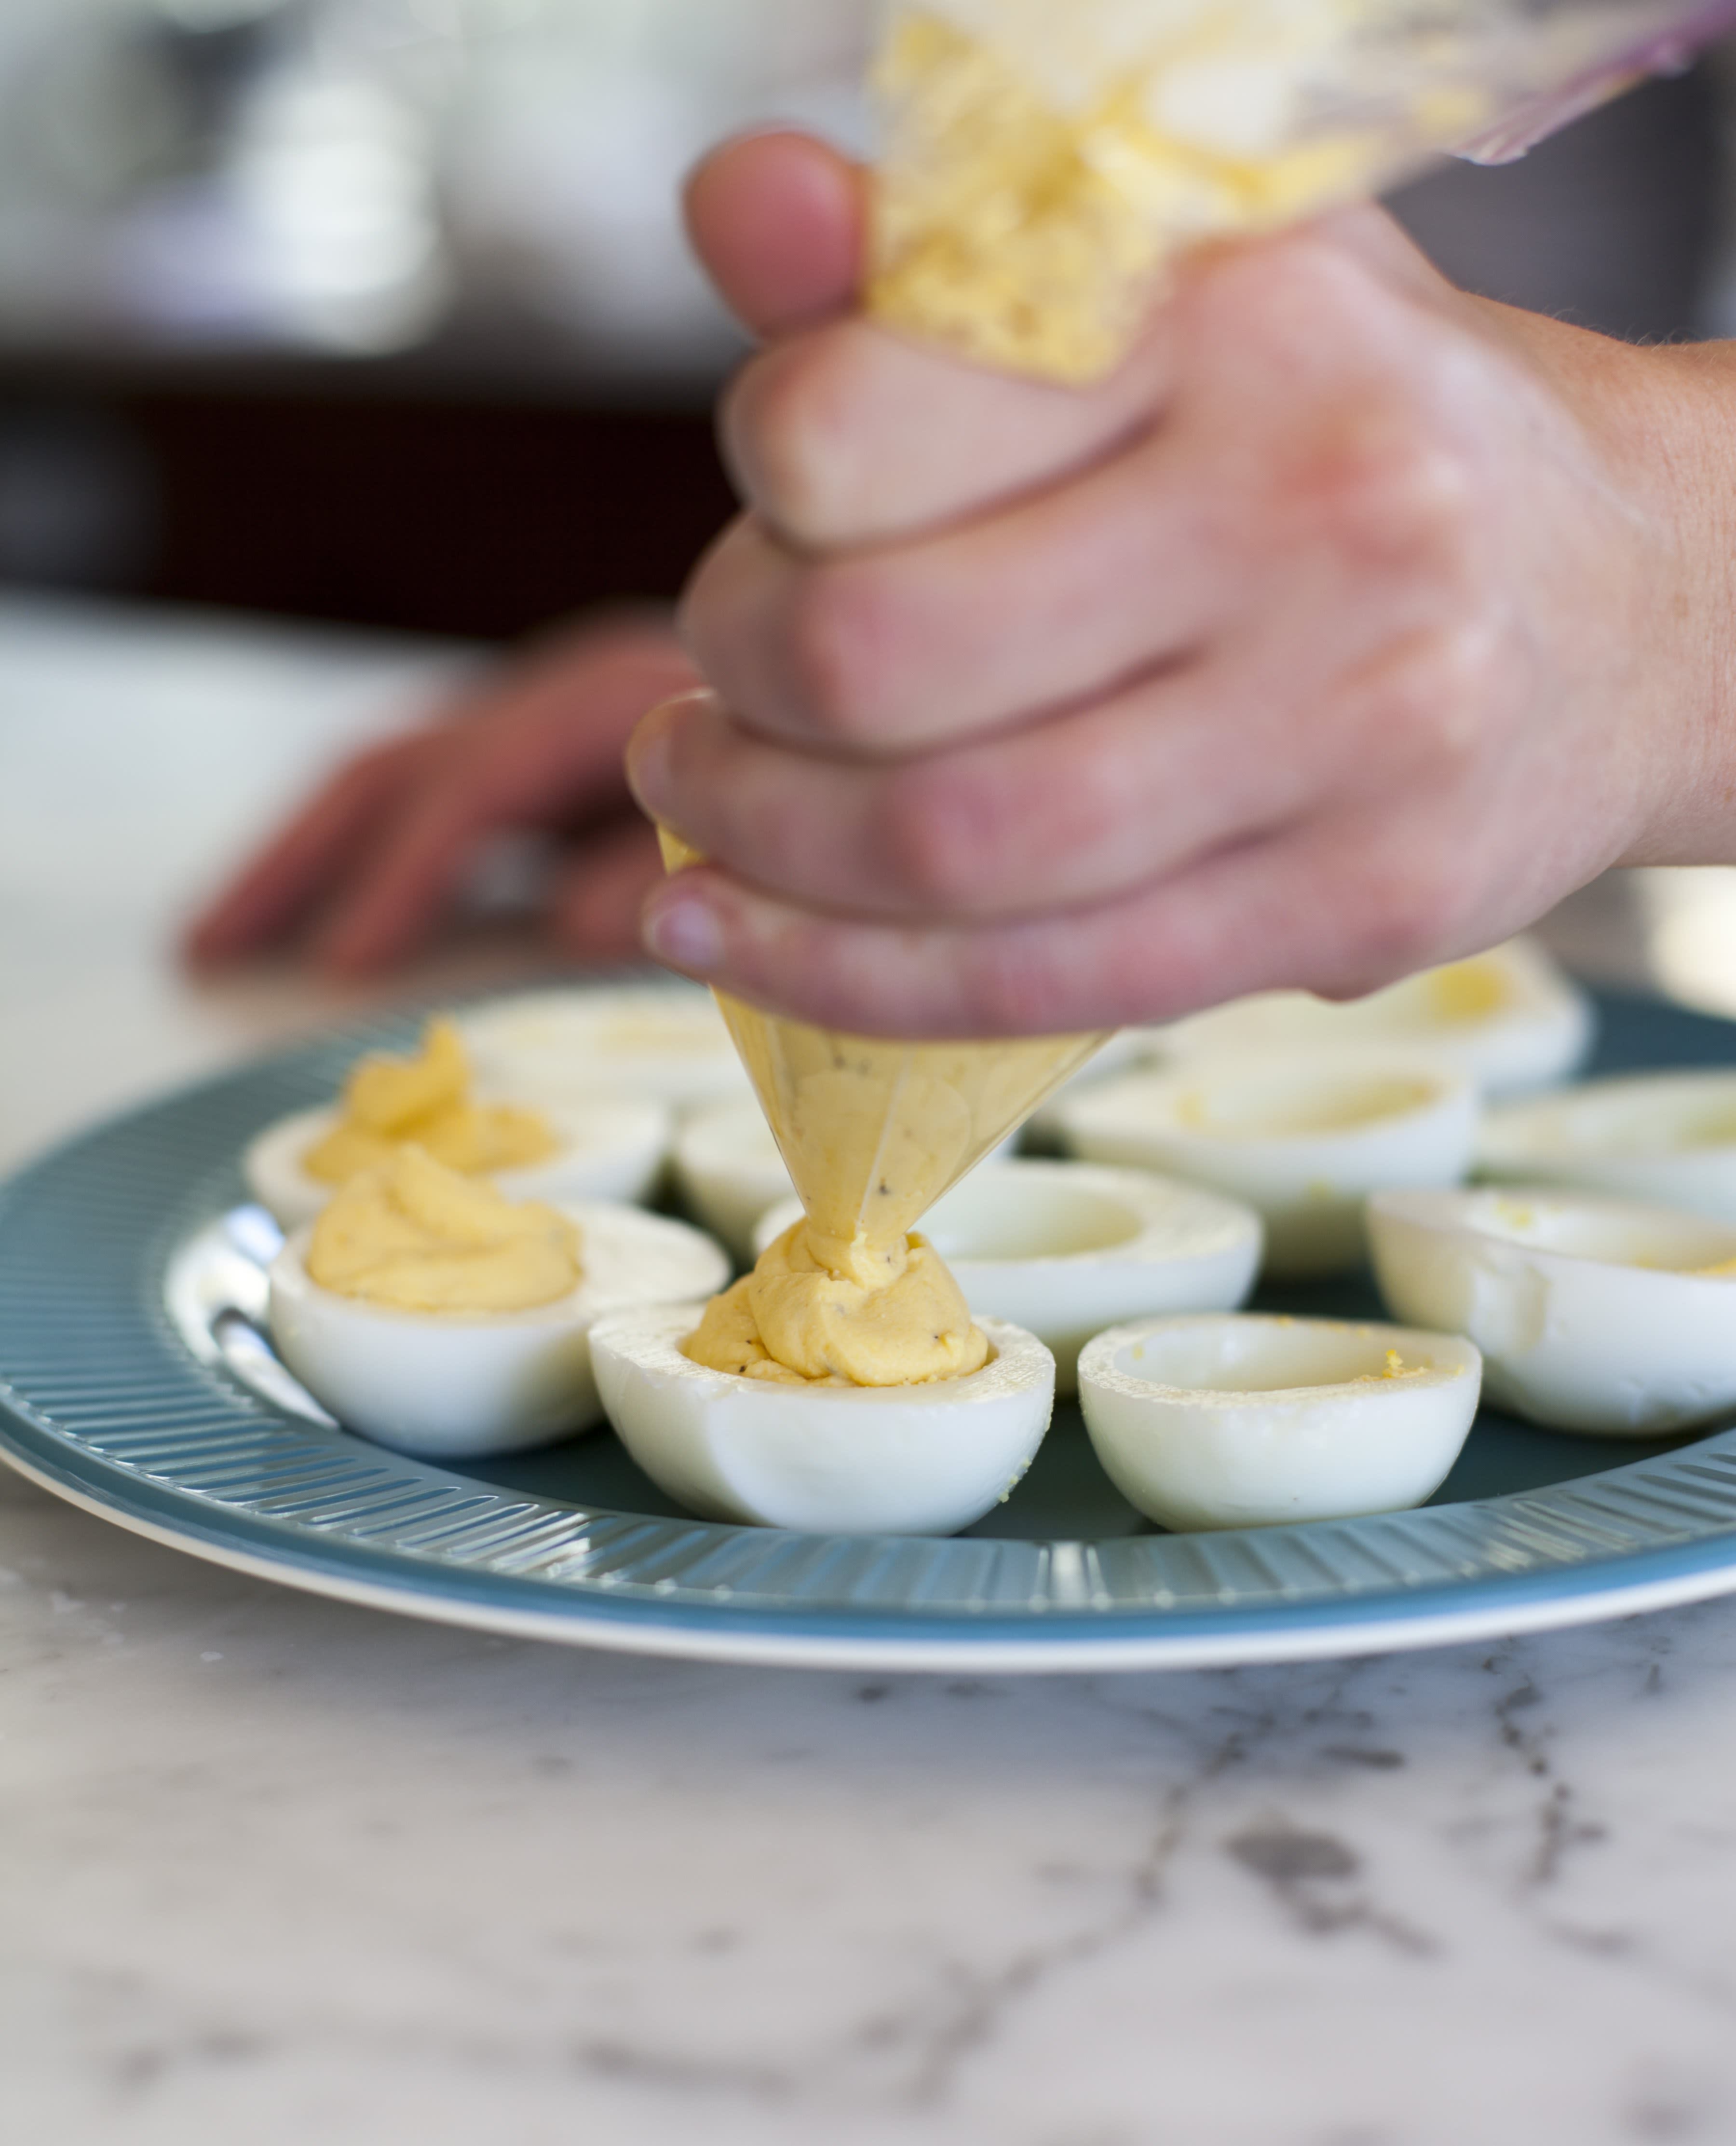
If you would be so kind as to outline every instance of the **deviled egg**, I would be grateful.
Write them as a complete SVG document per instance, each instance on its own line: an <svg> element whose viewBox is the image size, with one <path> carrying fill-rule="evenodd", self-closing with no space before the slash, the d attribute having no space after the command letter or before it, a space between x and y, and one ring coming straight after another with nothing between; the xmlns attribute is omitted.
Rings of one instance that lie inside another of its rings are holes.
<svg viewBox="0 0 1736 2146"><path fill-rule="evenodd" d="M1595 1014L1590 998L1535 941L1518 938L1476 956L1419 973L1357 1001L1332 1004L1304 992L1263 992L1145 1033L1154 1053L1169 1061L1235 1051L1269 1055L1301 1049L1371 1048L1410 1055L1424 1052L1469 1076L1486 1095L1509 1095L1567 1080L1584 1064L1594 1039Z"/></svg>
<svg viewBox="0 0 1736 2146"><path fill-rule="evenodd" d="M461 1013L459 1025L481 1079L491 1088L544 1105L561 1105L601 1091L649 1099L681 1110L751 1093L745 1071L711 994L698 987L666 981L602 987L570 986L501 997Z"/></svg>
<svg viewBox="0 0 1736 2146"><path fill-rule="evenodd" d="M590 1334L592 1360L604 1409L636 1462L671 1497L703 1518L828 1534L946 1535L973 1524L1013 1490L1033 1460L1049 1425L1054 1397L1054 1358L1033 1335L990 1320L980 1322L991 1354L981 1369L963 1378L897 1386L779 1384L708 1369L682 1353L702 1307L623 1312L599 1321Z"/></svg>
<svg viewBox="0 0 1736 2146"><path fill-rule="evenodd" d="M286 1243L270 1268L268 1325L284 1365L348 1428L398 1450L431 1460L505 1453L544 1445L592 1426L601 1415L587 1335L597 1319L621 1307L686 1299L721 1285L729 1270L722 1250L694 1229L634 1209L601 1203L515 1204L491 1185L450 1170L412 1145L348 1185Z"/></svg>
<svg viewBox="0 0 1736 2146"><path fill-rule="evenodd" d="M1030 1160L986 1161L940 1200L921 1222L922 1234L944 1260L976 1319L1001 1320L1033 1332L1056 1358L1056 1393L1064 1399L1075 1392L1079 1351L1092 1335L1134 1317L1164 1312L1228 1310L1244 1302L1259 1271L1263 1239L1261 1220L1250 1206L1146 1171ZM761 1252L800 1216L799 1202L771 1209L759 1223L755 1249Z"/></svg>
<svg viewBox="0 0 1736 2146"><path fill-rule="evenodd" d="M1388 1307L1402 1320L1469 1336L1485 1356L1487 1393L1496 1404L1547 1426L1608 1435L1661 1435L1710 1421L1736 1409L1736 1228L1676 1209L1548 1189L1380 1192L1369 1202L1369 1225L1376 1276Z"/></svg>
<svg viewBox="0 0 1736 2146"><path fill-rule="evenodd" d="M1403 1061L1350 1054L1309 1054L1272 1059L1240 1056L1193 1061L1172 1072L1135 1072L1076 1095L1056 1113L1067 1149L1087 1160L1160 1171L1210 1187L1249 1204L1265 1221L1267 1271L1289 1276L1329 1273L1355 1266L1364 1255L1363 1200L1381 1186L1456 1185L1469 1168L1479 1110L1477 1091L1467 1078L1428 1060Z"/></svg>
<svg viewBox="0 0 1736 2146"><path fill-rule="evenodd" d="M1601 1080L1500 1105L1486 1115L1479 1137L1474 1167L1479 1176L1499 1181L1566 1185L1669 1205L1736 1223L1736 1072L1709 1071L1672 1072Z"/></svg>
<svg viewBox="0 0 1736 2146"><path fill-rule="evenodd" d="M268 1126L250 1143L243 1155L243 1173L251 1195L288 1231L316 1217L343 1183L387 1160L394 1149L412 1142L465 1175L490 1177L511 1199L631 1200L647 1197L661 1175L672 1128L668 1107L651 1100L619 1096L536 1105L471 1091L470 1063L454 1023L438 1017L429 1023L419 1053L407 1057L377 1052L361 1060L347 1079L342 1103L294 1112Z"/></svg>
<svg viewBox="0 0 1736 2146"><path fill-rule="evenodd" d="M1462 1338L1386 1326L1244 1315L1154 1319L1119 1327L1090 1342L1079 1364L1081 1406L1094 1447L1106 1473L1136 1509L1173 1530L1266 1526L1403 1510L1424 1503L1442 1484L1463 1447L1477 1412L1481 1365L1476 1349Z"/></svg>

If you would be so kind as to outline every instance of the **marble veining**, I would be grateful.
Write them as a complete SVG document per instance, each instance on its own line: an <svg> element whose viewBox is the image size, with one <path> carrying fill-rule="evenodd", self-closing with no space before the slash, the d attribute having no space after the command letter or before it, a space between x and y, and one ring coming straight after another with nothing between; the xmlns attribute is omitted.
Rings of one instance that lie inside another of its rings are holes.
<svg viewBox="0 0 1736 2146"><path fill-rule="evenodd" d="M1458 2146L1464 2140L1720 2140L1736 2130L1736 1986L1728 1932L1736 1888L1736 1604L1498 1646L1266 1670L1025 1680L835 1676L658 1663L494 1640L286 1594L134 1540L8 1480L0 1498L0 2109L14 2135L59 2141L459 2139L960 2142L960 2146Z"/></svg>

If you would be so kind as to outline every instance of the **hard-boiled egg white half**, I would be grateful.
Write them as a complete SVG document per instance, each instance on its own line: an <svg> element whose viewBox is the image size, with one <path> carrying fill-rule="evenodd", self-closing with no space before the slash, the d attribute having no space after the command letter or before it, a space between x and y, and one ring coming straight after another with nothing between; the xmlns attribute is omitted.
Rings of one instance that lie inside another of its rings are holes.
<svg viewBox="0 0 1736 2146"><path fill-rule="evenodd" d="M1162 1312L1230 1309L1244 1302L1259 1272L1264 1230L1252 1208L1208 1191L1144 1171L1032 1160L986 1161L939 1201L918 1226L947 1264L977 1320L999 1320L1035 1333L1056 1358L1056 1393L1064 1399L1075 1392L1079 1352L1090 1336L1134 1317ZM799 1203L784 1203L764 1216L756 1234L761 1251L801 1216Z"/></svg>
<svg viewBox="0 0 1736 2146"><path fill-rule="evenodd" d="M1329 1003L1303 992L1265 993L1235 1001L1143 1035L1155 1054L1169 1062L1240 1051L1267 1055L1300 1049L1370 1048L1409 1055L1424 1052L1467 1075L1488 1095L1509 1095L1567 1080L1584 1063L1595 1035L1595 1011L1589 996L1535 941L1519 938L1465 961L1427 971L1353 1003Z"/></svg>
<svg viewBox="0 0 1736 2146"><path fill-rule="evenodd" d="M541 1102L533 1106L560 1144L557 1152L540 1163L490 1173L490 1180L511 1200L539 1200L558 1205L576 1200L635 1201L648 1197L660 1180L672 1133L669 1107L655 1100L600 1096L561 1105ZM309 1175L302 1159L340 1123L342 1110L335 1105L294 1113L273 1123L251 1142L243 1155L243 1174L250 1193L287 1231L317 1216L338 1188ZM503 1096L482 1095L481 1103L510 1100Z"/></svg>
<svg viewBox="0 0 1736 2146"><path fill-rule="evenodd" d="M1487 1113L1479 1137L1475 1167L1478 1176L1502 1181L1565 1185L1674 1205L1736 1224L1736 1073L1713 1071L1674 1072L1602 1080L1497 1106Z"/></svg>
<svg viewBox="0 0 1736 2146"><path fill-rule="evenodd" d="M588 1336L596 1321L623 1307L688 1300L724 1286L729 1264L720 1246L690 1226L621 1205L566 1201L561 1209L579 1228L583 1279L568 1295L530 1311L460 1315L401 1310L326 1290L309 1277L306 1260L312 1226L302 1226L279 1252L270 1270L269 1328L284 1365L347 1427L390 1447L431 1460L496 1455L533 1448L592 1427L601 1418Z"/></svg>
<svg viewBox="0 0 1736 2146"><path fill-rule="evenodd" d="M1462 1450L1477 1411L1481 1368L1477 1350L1461 1338L1387 1326L1245 1315L1169 1318L1132 1323L1096 1337L1081 1355L1080 1407L1099 1460L1125 1497L1147 1516L1177 1531L1259 1527L1409 1509L1438 1490Z"/></svg>
<svg viewBox="0 0 1736 2146"><path fill-rule="evenodd" d="M1736 1409L1736 1229L1681 1210L1547 1188L1384 1192L1369 1201L1369 1224L1376 1276L1387 1305L1401 1320L1469 1336L1485 1356L1487 1394L1495 1404L1549 1427L1609 1435L1659 1435L1692 1427Z"/></svg>
<svg viewBox="0 0 1736 2146"><path fill-rule="evenodd" d="M769 1209L792 1196L791 1180L760 1105L752 1097L707 1107L690 1116L676 1133L672 1155L676 1186L685 1205L706 1229L722 1240L739 1261L748 1262L755 1255L755 1226Z"/></svg>
<svg viewBox="0 0 1736 2146"><path fill-rule="evenodd" d="M609 1418L638 1465L672 1498L702 1518L826 1534L947 1535L973 1524L1012 1492L1035 1455L1053 1411L1054 1358L1033 1335L994 1321L980 1322L994 1353L981 1370L958 1380L884 1388L775 1384L704 1369L680 1352L703 1308L694 1304L679 1310L626 1312L599 1322L590 1337L597 1384Z"/></svg>
<svg viewBox="0 0 1736 2146"><path fill-rule="evenodd" d="M1333 1053L1200 1059L1171 1072L1135 1072L1076 1095L1058 1112L1063 1140L1070 1152L1088 1160L1159 1171L1211 1187L1255 1208L1265 1221L1267 1271L1292 1276L1337 1272L1358 1265L1364 1255L1362 1205L1369 1193L1383 1186L1453 1185L1463 1180L1469 1166L1479 1114L1478 1092L1467 1078L1432 1061Z"/></svg>
<svg viewBox="0 0 1736 2146"><path fill-rule="evenodd" d="M668 981L603 987L571 986L505 996L461 1011L456 1018L481 1085L534 1106L561 1105L597 1091L651 1099L684 1111L711 1101L751 1094L746 1074L712 996L701 989Z"/></svg>

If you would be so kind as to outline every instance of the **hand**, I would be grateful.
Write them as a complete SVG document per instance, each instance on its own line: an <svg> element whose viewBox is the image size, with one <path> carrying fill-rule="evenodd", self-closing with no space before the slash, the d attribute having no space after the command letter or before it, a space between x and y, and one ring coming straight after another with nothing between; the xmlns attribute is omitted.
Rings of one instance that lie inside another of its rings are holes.
<svg viewBox="0 0 1736 2146"><path fill-rule="evenodd" d="M663 960L763 1004L847 1028L913 1036L1065 1031L1165 1017L1265 986L1350 996L1505 936L1609 864L1735 856L1717 651L1729 643L1722 517L1729 367L1701 352L1634 350L1457 293L1378 212L1362 210L1198 260L1120 372L1086 392L996 377L891 337L851 312L861 220L853 177L820 147L787 137L735 145L701 172L691 200L695 237L727 295L771 342L729 397L725 434L750 509L709 556L686 601L686 635L716 696L689 696L643 726L629 754L636 794L711 861L652 894L646 941Z"/></svg>
<svg viewBox="0 0 1736 2146"><path fill-rule="evenodd" d="M696 677L667 624L648 618L584 624L556 637L425 727L362 754L339 769L248 864L195 923L186 942L191 959L207 965L232 961L287 940L317 916L310 956L321 968L347 976L375 972L407 959L437 931L468 866L488 839L516 830L544 830L568 838L546 903L551 928L566 951L597 960L638 953L640 905L661 871L654 836L630 802L621 768L622 748L636 722L656 701L692 686Z"/></svg>

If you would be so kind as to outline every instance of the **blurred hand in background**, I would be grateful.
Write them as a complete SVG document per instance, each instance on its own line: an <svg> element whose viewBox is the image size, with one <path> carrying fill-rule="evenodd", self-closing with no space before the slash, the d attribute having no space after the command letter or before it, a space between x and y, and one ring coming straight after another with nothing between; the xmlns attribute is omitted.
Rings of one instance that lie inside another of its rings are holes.
<svg viewBox="0 0 1736 2146"><path fill-rule="evenodd" d="M661 871L654 835L630 800L621 766L625 742L647 708L698 683L667 620L648 612L581 621L538 645L517 663L414 731L363 752L343 766L284 825L193 924L185 944L192 961L210 967L296 945L328 974L357 977L383 971L415 955L449 921L474 866L501 836L533 832L553 838L556 848L542 901L556 946L575 957L606 961L638 955L640 904Z"/></svg>

